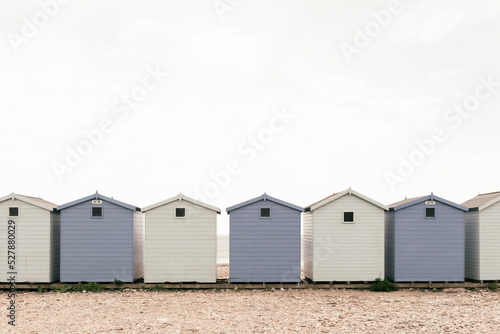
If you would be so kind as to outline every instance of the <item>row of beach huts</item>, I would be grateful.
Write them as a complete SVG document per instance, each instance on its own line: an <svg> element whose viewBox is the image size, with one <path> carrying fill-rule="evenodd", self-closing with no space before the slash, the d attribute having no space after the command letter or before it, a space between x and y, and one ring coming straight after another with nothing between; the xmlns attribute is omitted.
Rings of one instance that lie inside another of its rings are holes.
<svg viewBox="0 0 500 334"><path fill-rule="evenodd" d="M229 282L234 283L259 282L301 282L301 248L303 248L303 268L305 277L316 282L341 282L372 281L376 278L387 278L396 282L462 282L466 279L482 281L500 280L500 192L481 194L460 205L434 195L406 199L387 206L349 188L303 208L265 194L226 209L230 219L230 243ZM142 209L96 193L60 206L42 199L13 193L0 199L0 210L4 219L0 231L1 278L4 283L15 272L17 282L112 282L116 280L131 282L144 278L144 283L185 282L215 283L217 278L217 215L221 213L220 209L181 194Z"/></svg>

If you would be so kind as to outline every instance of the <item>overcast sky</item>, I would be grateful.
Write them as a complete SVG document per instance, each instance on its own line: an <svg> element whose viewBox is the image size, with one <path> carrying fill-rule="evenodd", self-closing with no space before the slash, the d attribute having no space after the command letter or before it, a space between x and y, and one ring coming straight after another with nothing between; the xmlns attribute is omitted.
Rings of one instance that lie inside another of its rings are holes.
<svg viewBox="0 0 500 334"><path fill-rule="evenodd" d="M0 190L5 195L13 191L63 204L95 192L142 207L182 193L208 202L223 209L218 232L227 233L229 224L224 208L265 193L302 207L349 187L385 204L434 191L436 195L460 203L478 194L500 190L500 46L500 2L496 0L385 1L255 0L128 1L28 0L0 3L0 91L2 160Z"/></svg>

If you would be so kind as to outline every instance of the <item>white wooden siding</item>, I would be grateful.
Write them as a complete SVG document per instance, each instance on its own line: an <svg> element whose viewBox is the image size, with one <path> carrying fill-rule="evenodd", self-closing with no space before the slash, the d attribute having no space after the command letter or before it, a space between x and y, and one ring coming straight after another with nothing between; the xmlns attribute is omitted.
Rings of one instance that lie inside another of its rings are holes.
<svg viewBox="0 0 500 334"><path fill-rule="evenodd" d="M216 254L217 212L186 201L174 201L146 212L145 259L145 283L174 282L194 282L211 283L216 282ZM175 211L177 207L186 209L186 218L175 218Z"/></svg>
<svg viewBox="0 0 500 334"><path fill-rule="evenodd" d="M313 253L313 246L314 248L313 239L313 227L312 223L313 213L311 212L305 212L303 215L303 254L304 272L304 276L314 281Z"/></svg>
<svg viewBox="0 0 500 334"><path fill-rule="evenodd" d="M479 223L479 211L472 211L467 213L466 212L465 221L465 278L477 280L480 280L480 256Z"/></svg>
<svg viewBox="0 0 500 334"><path fill-rule="evenodd" d="M51 282L51 276L50 272L51 266L51 252L50 211L38 207L15 199L14 201L8 200L0 203L0 215L3 219L0 238L0 254L1 262L0 266L2 273L1 280L4 281L8 278L6 273L10 271L7 264L8 248L7 250L8 240L8 220L11 219L16 222L16 247L15 252L16 270L17 274L16 279L17 282ZM20 216L11 218L7 216L9 207L19 207L20 212Z"/></svg>
<svg viewBox="0 0 500 334"><path fill-rule="evenodd" d="M480 212L480 261L480 280L500 280L500 202L485 209Z"/></svg>
<svg viewBox="0 0 500 334"><path fill-rule="evenodd" d="M133 255L134 261L133 266L134 276L134 280L136 280L144 277L144 221L143 212L134 212L133 231Z"/></svg>
<svg viewBox="0 0 500 334"><path fill-rule="evenodd" d="M314 281L372 281L379 277L384 279L384 210L353 195L346 195L313 211L314 261ZM343 211L355 211L355 224L343 223Z"/></svg>

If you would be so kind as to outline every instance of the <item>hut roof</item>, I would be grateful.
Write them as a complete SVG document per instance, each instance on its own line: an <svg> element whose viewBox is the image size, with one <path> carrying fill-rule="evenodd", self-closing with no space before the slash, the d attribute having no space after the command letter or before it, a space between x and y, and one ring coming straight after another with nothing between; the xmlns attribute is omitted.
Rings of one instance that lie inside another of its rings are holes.
<svg viewBox="0 0 500 334"><path fill-rule="evenodd" d="M157 203L151 205L144 208L143 209L142 211L145 212L175 201L180 201L178 202L186 201L203 207L216 212L219 214L221 213L221 209L191 198L180 193L179 195L173 197Z"/></svg>
<svg viewBox="0 0 500 334"><path fill-rule="evenodd" d="M13 192L12 193L8 195L1 198L0 197L0 202L2 202L8 200L12 200L16 199L33 205L50 211L53 211L57 209L57 205L51 202L45 200L41 198L34 197L21 195Z"/></svg>
<svg viewBox="0 0 500 334"><path fill-rule="evenodd" d="M353 195L366 201L385 210L388 210L388 207L350 188L341 192L335 193L325 198L306 207L304 211L312 211L321 207L346 195Z"/></svg>
<svg viewBox="0 0 500 334"><path fill-rule="evenodd" d="M251 204L258 202L262 200L265 202L266 201L270 201L290 208L298 211L303 212L304 208L292 204L278 199L270 196L265 193L264 194L260 196L241 203L227 208L226 210L228 214L232 211Z"/></svg>
<svg viewBox="0 0 500 334"><path fill-rule="evenodd" d="M141 211L141 209L135 206L118 201L112 198L110 198L100 194L96 191L96 193L82 198L65 204L61 205L56 209L61 210L83 203L93 199L97 200L104 200L111 203L122 207L133 211Z"/></svg>
<svg viewBox="0 0 500 334"><path fill-rule="evenodd" d="M480 211L500 201L500 192L494 192L490 193L480 194L473 198L463 203L462 205L467 207L472 211Z"/></svg>
<svg viewBox="0 0 500 334"><path fill-rule="evenodd" d="M407 199L388 205L390 211L397 211L411 206L425 201L437 201L464 211L468 211L468 208L464 206L458 204L434 195L432 192L430 195L418 197Z"/></svg>

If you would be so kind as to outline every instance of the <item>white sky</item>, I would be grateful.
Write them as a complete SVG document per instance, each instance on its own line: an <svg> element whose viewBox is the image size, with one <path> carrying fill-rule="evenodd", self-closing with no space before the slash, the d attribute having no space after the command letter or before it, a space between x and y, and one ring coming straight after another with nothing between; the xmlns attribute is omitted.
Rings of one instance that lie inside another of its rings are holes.
<svg viewBox="0 0 500 334"><path fill-rule="evenodd" d="M0 2L0 138L2 145L1 192L40 196L59 205L96 192L142 207L182 193L194 197L212 182L210 174L224 170L229 163L238 163L238 173L204 197L222 209L265 193L303 207L350 186L385 205L404 198L434 193L459 204L479 193L500 190L499 120L500 96L500 4L499 0L453 1L389 1L263 0L117 1L42 0L52 17L43 13L38 0ZM97 128L105 117L112 117L113 131L104 135L74 169L57 177L53 163L66 164L67 151L85 143L83 132ZM144 91L141 85L151 69L169 73L159 84L149 78L147 84L155 87L132 110L120 103L121 95ZM438 138L446 137L421 162L416 142L432 138L433 131L442 131ZM407 159L417 158L413 172L389 185L387 174L398 175L401 158ZM468 103L471 111L466 118L452 112L454 105ZM397 8L380 26L371 12L387 12L388 8ZM276 110L294 115L286 124L274 120ZM219 233L228 232L228 218L224 211L219 220ZM348 60L341 48L347 44L358 49ZM266 143L256 143L260 150L253 149L250 138L260 135ZM358 32L370 28L369 44ZM278 130L270 140L270 121ZM478 78L493 81L488 88ZM481 100L473 96L478 90ZM218 13L213 4L221 6Z"/></svg>

